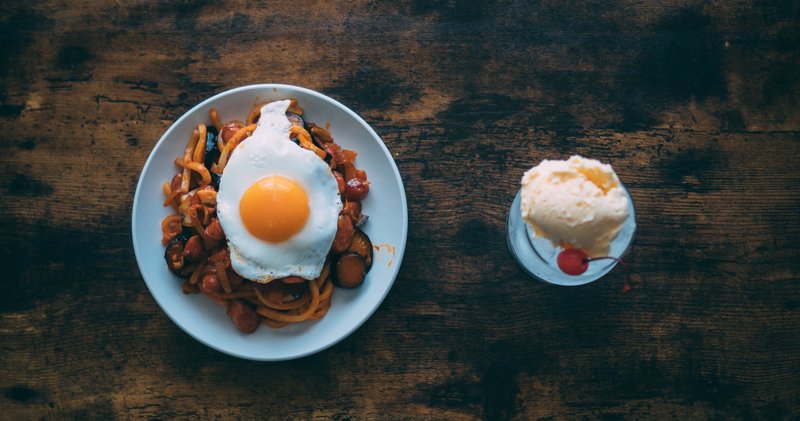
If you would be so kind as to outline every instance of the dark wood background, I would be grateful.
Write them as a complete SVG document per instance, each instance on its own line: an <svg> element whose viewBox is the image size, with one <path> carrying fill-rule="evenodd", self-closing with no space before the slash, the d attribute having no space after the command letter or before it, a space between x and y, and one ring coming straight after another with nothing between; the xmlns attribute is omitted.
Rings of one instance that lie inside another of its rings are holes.
<svg viewBox="0 0 800 421"><path fill-rule="evenodd" d="M506 2L434 1L270 2L122 1L4 2L0 6L0 164L0 230L3 272L0 291L0 418L242 418L627 419L775 419L800 417L800 4L789 1L514 1ZM332 349L291 362L259 363L232 358L201 345L175 326L157 306L140 276L132 251L130 216L136 180L151 148L173 121L199 101L231 87L260 82L290 83L318 90L350 106L373 126L395 156L409 199L409 241L399 277L383 305L363 327ZM575 152L610 162L630 189L638 210L638 234L628 260L635 266L635 291L623 296L621 272L583 288L559 288L533 281L515 264L506 247L505 219L523 171L545 158L564 158Z"/></svg>

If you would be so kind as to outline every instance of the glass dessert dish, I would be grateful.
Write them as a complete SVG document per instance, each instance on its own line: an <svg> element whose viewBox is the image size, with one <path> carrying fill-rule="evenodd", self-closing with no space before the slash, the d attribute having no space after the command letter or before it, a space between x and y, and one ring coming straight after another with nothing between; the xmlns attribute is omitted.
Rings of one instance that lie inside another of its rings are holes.
<svg viewBox="0 0 800 421"><path fill-rule="evenodd" d="M507 239L509 248L516 261L528 274L541 281L557 285L568 286L577 286L592 282L604 276L616 266L617 260L610 259L594 260L588 263L588 269L580 275L569 275L560 269L557 262L557 257L563 248L552 243L548 238L537 236L531 226L523 219L520 210L522 190L519 190L510 209L507 224ZM609 244L610 250L608 255L617 258L622 258L629 248L634 236L636 228L635 213L633 201L627 189L619 183L628 199L628 215L615 239Z"/></svg>

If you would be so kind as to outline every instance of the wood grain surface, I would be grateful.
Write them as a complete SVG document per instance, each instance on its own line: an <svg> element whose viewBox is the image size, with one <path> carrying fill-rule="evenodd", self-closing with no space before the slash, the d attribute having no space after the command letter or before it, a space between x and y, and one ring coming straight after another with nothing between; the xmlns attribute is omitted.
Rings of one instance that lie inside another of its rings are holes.
<svg viewBox="0 0 800 421"><path fill-rule="evenodd" d="M0 281L0 419L229 419L795 419L800 417L800 16L797 2L773 0L713 1L461 1L249 2L94 0L84 1L3 2L0 6L0 125L2 129L0 229L4 275ZM155 142L176 119L199 101L230 88L263 81L296 84L322 92L350 106L373 126L396 158L409 200L408 244L400 275L384 303L365 325L344 341L316 355L289 362L259 363L228 357L193 340L166 317L147 290L134 259L130 230L131 207L138 175ZM575 152L611 163L630 190L637 208L638 230L629 258L636 282L632 293L623 296L619 269L600 282L577 288L552 287L530 279L515 263L506 246L505 221L522 172L542 159L564 158Z"/></svg>

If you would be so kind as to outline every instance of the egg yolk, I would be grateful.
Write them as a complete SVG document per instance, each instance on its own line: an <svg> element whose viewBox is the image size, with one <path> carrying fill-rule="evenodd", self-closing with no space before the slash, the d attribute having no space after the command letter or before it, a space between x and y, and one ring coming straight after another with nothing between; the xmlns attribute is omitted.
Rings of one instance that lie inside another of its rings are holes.
<svg viewBox="0 0 800 421"><path fill-rule="evenodd" d="M285 241L301 230L306 223L310 212L307 195L302 187L289 178L277 175L271 175L259 180L246 190L240 202L240 215L246 229L254 236L260 239L271 242L280 242Z"/></svg>

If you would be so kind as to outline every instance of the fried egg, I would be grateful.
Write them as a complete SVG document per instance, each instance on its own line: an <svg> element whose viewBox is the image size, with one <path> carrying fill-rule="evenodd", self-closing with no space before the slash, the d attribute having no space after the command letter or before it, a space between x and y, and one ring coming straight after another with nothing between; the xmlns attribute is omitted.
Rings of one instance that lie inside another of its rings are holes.
<svg viewBox="0 0 800 421"><path fill-rule="evenodd" d="M229 160L221 177L217 199L217 213L229 246L232 269L244 278L263 283L290 276L298 276L305 279L314 279L319 276L336 233L338 216L342 208L337 182L329 166L314 153L297 145L289 139L290 124L285 113L290 104L289 100L271 102L262 108L258 126L251 136L238 145Z"/></svg>

